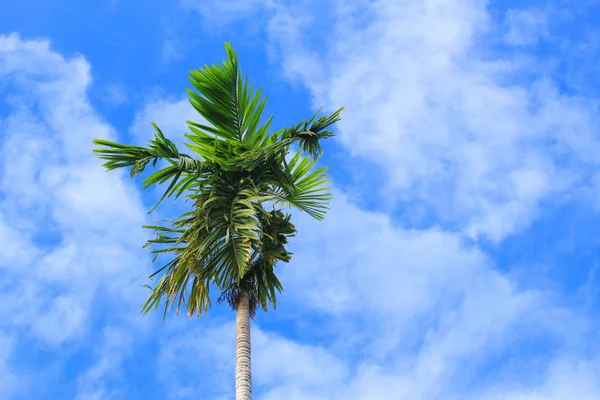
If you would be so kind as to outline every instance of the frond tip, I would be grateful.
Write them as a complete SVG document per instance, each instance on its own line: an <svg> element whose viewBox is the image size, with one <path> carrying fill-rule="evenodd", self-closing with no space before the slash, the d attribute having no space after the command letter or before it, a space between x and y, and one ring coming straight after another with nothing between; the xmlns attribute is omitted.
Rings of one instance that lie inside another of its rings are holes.
<svg viewBox="0 0 600 400"><path fill-rule="evenodd" d="M340 120L341 120L340 115L344 108L342 107L333 113L328 117L323 116L319 119L315 119L322 113L322 108L307 121L303 121L289 130L288 134L292 137L299 140L299 145L303 152L308 152L315 160L321 155L322 151L320 140L334 136L333 131L326 129L329 127Z"/></svg>

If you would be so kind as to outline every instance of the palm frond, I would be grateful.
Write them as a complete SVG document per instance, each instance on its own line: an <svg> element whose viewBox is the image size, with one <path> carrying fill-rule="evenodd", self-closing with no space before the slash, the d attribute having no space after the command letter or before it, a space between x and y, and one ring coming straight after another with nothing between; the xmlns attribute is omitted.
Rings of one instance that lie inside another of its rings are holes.
<svg viewBox="0 0 600 400"><path fill-rule="evenodd" d="M165 316L168 310L186 308L188 315L201 315L211 306L210 287L222 292L222 297L234 306L242 292L249 293L252 313L258 305L266 311L269 304L276 305L276 296L283 288L275 273L276 263L290 261L292 254L286 248L289 238L297 232L288 215L277 209L266 211L264 202L274 207L285 206L295 207L320 220L326 213L331 195L327 186L326 168L316 167L322 151L321 140L333 136L330 126L339 120L341 109L323 117L320 110L309 119L291 127L269 132L272 116L262 122L266 99L241 71L236 53L226 44L227 59L222 63L191 71L189 78L192 88L188 90L190 102L205 122L188 121L187 147L193 151L193 156L182 154L154 123L155 135L146 147L134 146L96 139L94 153L104 161L105 169L129 168L131 178L139 175L149 166L156 169L142 180L144 188L165 183L166 189L153 210L166 198L184 196L193 208L172 221L163 221L144 227L154 231L156 235L143 246L150 246L154 261L166 259L149 278L157 280L141 310L147 312L164 304ZM297 145L299 151L287 162L290 149Z"/></svg>
<svg viewBox="0 0 600 400"><path fill-rule="evenodd" d="M225 43L227 60L220 64L214 65L191 71L189 80L195 90L188 89L191 104L202 117L212 125L189 123L193 128L193 135L212 135L225 140L243 142L250 145L255 145L259 139L265 135L270 123L270 118L261 128L259 126L263 110L267 99L261 96L261 89L254 90L254 85L248 83L248 77L243 78L236 54L229 43Z"/></svg>
<svg viewBox="0 0 600 400"><path fill-rule="evenodd" d="M329 208L328 204L331 198L328 186L327 167L313 169L317 161L309 156L303 156L301 151L298 151L289 163L284 162L282 167L276 169L272 172L277 178L269 189L265 190L263 194L270 197L278 203L297 208L307 213L318 220L322 220Z"/></svg>
<svg viewBox="0 0 600 400"><path fill-rule="evenodd" d="M323 116L317 120L316 119L322 111L322 108L307 121L303 121L286 131L285 136L298 140L300 148L304 151L309 153L315 160L321 155L322 151L320 140L334 136L333 132L326 129L340 120L341 111L345 108L342 107L333 113L328 117Z"/></svg>
<svg viewBox="0 0 600 400"><path fill-rule="evenodd" d="M169 165L155 172L143 180L145 188L171 180L169 185L160 199L150 212L151 212L166 198L178 192L178 196L192 184L191 176L198 178L208 172L202 162L179 152L175 144L164 136L162 132L156 124L151 123L155 130L154 138L149 141L148 147L125 145L101 139L94 139L93 143L100 148L92 150L94 154L106 161L103 165L107 170L130 167L130 176L134 177L143 172L148 164L155 168L159 160L166 160ZM183 184L176 185L182 175L186 177Z"/></svg>
<svg viewBox="0 0 600 400"><path fill-rule="evenodd" d="M292 254L285 249L289 237L293 236L296 230L290 221L290 215L286 215L278 209L268 212L261 208L259 212L259 218L262 226L260 255L252 262L248 270L243 277L237 284L226 289L222 293L219 301L227 301L232 309L236 309L240 291L246 291L250 296L250 308L251 316L254 315L256 307L260 306L266 312L270 303L276 309L276 294L282 292L283 288L274 271L277 261L289 262Z"/></svg>

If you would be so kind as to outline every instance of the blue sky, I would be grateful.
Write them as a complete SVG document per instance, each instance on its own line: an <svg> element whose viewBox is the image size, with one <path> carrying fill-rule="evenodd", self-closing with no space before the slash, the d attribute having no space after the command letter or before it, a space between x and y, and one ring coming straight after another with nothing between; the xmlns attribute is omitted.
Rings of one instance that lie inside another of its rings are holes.
<svg viewBox="0 0 600 400"><path fill-rule="evenodd" d="M223 60L225 40L234 44L244 69L263 88L277 128L309 117L321 106L330 111L346 105L336 138L326 143L324 162L330 164L335 196L328 218L321 223L294 213L300 233L293 241L294 261L278 270L285 289L275 312L257 314L253 327L253 371L256 399L274 399L573 400L599 400L600 232L600 130L597 64L600 60L600 3L593 1L378 0L328 1L231 0L123 1L20 0L0 6L0 394L1 399L233 399L234 314L218 305L204 318L141 316L138 308L148 295L143 286L153 267L142 245L148 237L141 225L173 214L183 206L166 204L151 216L145 215L159 192L144 193L126 174L105 173L91 153L91 139L98 137L141 144L150 137L153 120L175 141L182 142L186 119L196 119L185 97L188 70Z"/></svg>

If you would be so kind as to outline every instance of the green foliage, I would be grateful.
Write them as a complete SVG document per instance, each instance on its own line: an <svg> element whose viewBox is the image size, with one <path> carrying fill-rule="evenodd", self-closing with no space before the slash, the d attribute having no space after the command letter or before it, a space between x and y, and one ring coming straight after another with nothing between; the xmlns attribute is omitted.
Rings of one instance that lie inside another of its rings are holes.
<svg viewBox="0 0 600 400"><path fill-rule="evenodd" d="M131 177L141 174L149 164L154 169L161 160L165 164L143 180L144 188L168 182L166 190L151 212L166 198L185 196L193 205L192 211L183 214L176 219L145 227L154 231L157 235L144 246L151 246L155 262L160 255L167 255L170 260L150 276L159 278L143 308L145 313L164 302L165 312L174 307L178 311L185 306L189 315L198 315L207 311L211 304L209 290L212 285L222 292L220 300L226 300L235 309L240 291L249 292L253 311L259 306L266 311L269 304L276 305L276 293L283 289L274 271L277 261L289 262L292 254L284 247L296 231L290 220L278 207L295 207L320 220L324 217L331 197L325 167L315 168L322 151L320 141L334 135L328 128L340 119L341 109L326 117L317 112L313 117L292 127L270 132L271 116L263 122L262 114L267 100L242 75L235 52L226 43L227 61L190 72L190 81L194 89L188 89L189 101L206 123L187 121L190 131L186 145L195 154L191 156L179 152L175 144L166 138L154 123L155 135L146 147L130 146L99 139L94 140L96 155L105 161L106 169L129 168ZM292 157L287 158L295 145L298 149ZM268 211L266 204L274 208Z"/></svg>

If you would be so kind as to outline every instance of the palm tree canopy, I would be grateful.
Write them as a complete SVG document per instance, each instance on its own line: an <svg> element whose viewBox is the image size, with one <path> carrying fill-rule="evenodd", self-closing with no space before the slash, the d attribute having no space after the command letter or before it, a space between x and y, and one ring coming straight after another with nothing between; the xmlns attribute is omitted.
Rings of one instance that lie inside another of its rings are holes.
<svg viewBox="0 0 600 400"><path fill-rule="evenodd" d="M186 121L190 132L185 135L189 141L186 145L194 155L182 154L154 123L155 136L145 148L96 139L94 153L104 161L106 169L129 168L131 177L138 175L149 165L155 169L160 161L161 167L143 180L145 188L158 184L168 183L165 192L151 212L166 198L186 197L193 205L192 210L171 221L146 227L156 232L156 237L145 244L153 246L154 262L161 253L170 256L170 260L150 276L160 276L142 310L146 312L164 302L166 312L174 306L178 312L184 304L189 315L199 315L210 308L209 288L213 285L222 292L221 298L235 308L240 289L250 294L252 313L259 304L266 311L269 303L276 306L276 294L282 287L273 270L278 261L288 262L292 255L284 248L288 240L296 231L290 220L278 207L295 207L320 220L324 217L331 196L327 184L326 168L314 167L321 153L320 140L334 135L328 128L339 120L341 109L326 117L317 112L313 117L296 125L273 132L269 130L272 117L263 121L262 115L266 100L242 75L236 54L226 42L227 59L223 63L191 71L189 79L194 89L188 89L189 101L206 123ZM289 157L294 146L295 154Z"/></svg>

